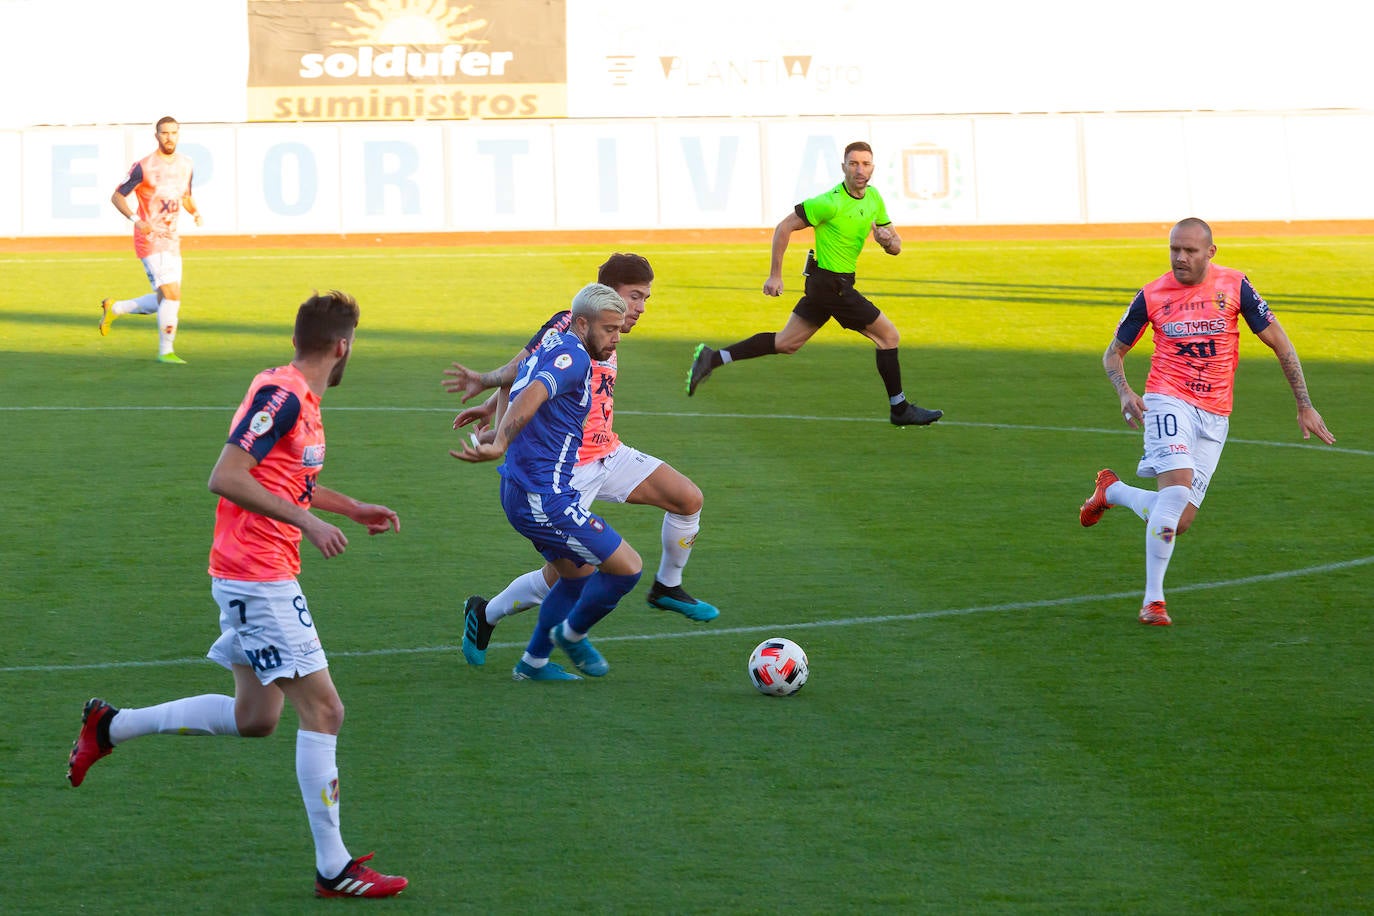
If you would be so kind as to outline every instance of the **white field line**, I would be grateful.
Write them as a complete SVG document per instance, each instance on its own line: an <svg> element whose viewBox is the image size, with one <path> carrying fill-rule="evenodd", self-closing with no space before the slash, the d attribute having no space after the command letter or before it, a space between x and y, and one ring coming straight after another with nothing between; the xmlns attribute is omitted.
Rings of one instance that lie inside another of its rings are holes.
<svg viewBox="0 0 1374 916"><path fill-rule="evenodd" d="M882 418L823 415L717 413L682 411L652 411L618 410L617 415L634 416L762 421L775 420L794 422L887 423ZM65 405L33 406L0 405L0 412L115 412L122 411L175 412L180 411L232 413L236 406L159 406L113 405L109 406ZM1140 431L1127 429L940 420L937 427L959 427L1014 430L1037 432L1099 434L1140 436ZM1318 450L1369 457L1374 457L1374 451L1322 445L1314 440L1276 441L1242 439L1229 437L1227 443L1280 448L1314 448ZM455 414L462 407L330 406L326 412L434 413Z"/></svg>
<svg viewBox="0 0 1374 916"><path fill-rule="evenodd" d="M734 635L827 627L896 623L986 613L1005 612L1119 600L1138 596L1138 590L1075 596L877 616L835 618L820 621L727 628L694 629L687 632L598 636L598 642L635 641ZM1171 592L1187 592L1219 589L1325 573L1374 564L1372 556L1267 574L1171 587ZM0 674L63 672L182 665L203 662L202 656L181 659L0 667ZM869 418L765 414L761 415L623 411L621 413L648 416L697 417L720 419L862 422L883 422ZM225 406L154 407L144 406L0 407L0 411L227 411ZM941 420L940 425L1032 431L1140 435L1131 430L993 423L968 423ZM334 657L363 657L383 655L428 654L460 651L460 646L440 646L330 652ZM391 412L453 412L453 408L359 407L332 407L330 411ZM1230 439L1233 443L1277 447L1294 447L1304 443ZM1316 446L1324 450L1373 457L1372 451L1324 446ZM524 643L492 643L493 648L519 649Z"/></svg>
<svg viewBox="0 0 1374 916"><path fill-rule="evenodd" d="M1062 597L885 615L835 618L817 621L781 623L743 627L710 627L667 633L612 635L597 636L598 643L684 639L793 631L807 629L903 623L969 615L1055 608L1137 598L1139 589L1127 591ZM1374 564L1374 555L1354 559L1271 573L1170 587L1172 593L1216 590L1329 573ZM202 663L207 660L202 656L177 659L99 662L81 664L16 666L0 667L0 674L25 673L67 673L77 671L176 666ZM327 653L336 658L354 658L403 655L458 653L462 649L457 644L422 647L402 647L360 651L334 651ZM493 643L489 649L523 649L524 643Z"/></svg>

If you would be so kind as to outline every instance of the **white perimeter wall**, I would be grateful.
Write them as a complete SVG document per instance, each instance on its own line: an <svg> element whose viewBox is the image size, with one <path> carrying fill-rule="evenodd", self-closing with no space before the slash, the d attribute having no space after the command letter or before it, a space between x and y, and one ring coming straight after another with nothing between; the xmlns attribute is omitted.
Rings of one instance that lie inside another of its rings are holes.
<svg viewBox="0 0 1374 916"><path fill-rule="evenodd" d="M195 160L195 196L205 216L203 228L184 221L185 233L246 234L763 227L774 225L796 202L839 181L843 145L854 138L871 141L879 164L875 180L899 226L1172 221L1190 214L1213 220L1374 219L1374 172L1367 167L1367 151L1374 148L1374 111L1355 112L1098 114L856 118L660 119L255 125L182 125L181 149ZM0 208L0 236L124 235L129 228L108 201L132 163L155 147L151 126L0 130L0 169L21 192L15 206Z"/></svg>

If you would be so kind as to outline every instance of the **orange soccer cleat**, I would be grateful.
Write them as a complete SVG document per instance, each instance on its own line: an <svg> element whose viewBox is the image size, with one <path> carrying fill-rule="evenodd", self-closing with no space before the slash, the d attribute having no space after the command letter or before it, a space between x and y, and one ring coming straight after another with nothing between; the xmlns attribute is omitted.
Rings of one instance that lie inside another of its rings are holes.
<svg viewBox="0 0 1374 916"><path fill-rule="evenodd" d="M1110 469L1102 469L1097 473L1094 493L1080 506L1080 522L1083 527L1090 527L1096 524L1108 508L1113 505L1106 501L1105 490L1112 484L1119 481L1118 475Z"/></svg>
<svg viewBox="0 0 1374 916"><path fill-rule="evenodd" d="M1147 604L1142 608L1139 614L1139 619L1142 624L1154 626L1170 626L1172 621L1167 611L1165 601L1155 601Z"/></svg>

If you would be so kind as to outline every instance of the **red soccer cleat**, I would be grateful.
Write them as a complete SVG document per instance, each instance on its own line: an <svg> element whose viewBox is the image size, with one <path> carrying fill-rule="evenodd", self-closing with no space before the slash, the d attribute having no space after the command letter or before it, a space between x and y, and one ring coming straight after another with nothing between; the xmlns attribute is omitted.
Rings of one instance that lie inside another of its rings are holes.
<svg viewBox="0 0 1374 916"><path fill-rule="evenodd" d="M1080 511L1080 522L1083 527L1091 527L1099 521L1104 513L1112 504L1108 503L1105 496L1105 490L1112 484L1119 481L1118 475L1110 469L1102 469L1097 474L1094 494L1082 504Z"/></svg>
<svg viewBox="0 0 1374 916"><path fill-rule="evenodd" d="M73 787L79 786L83 781L88 770L95 762L111 753L114 747L109 740L109 721L119 711L99 698L90 698L83 708L82 727L70 753L67 777Z"/></svg>
<svg viewBox="0 0 1374 916"><path fill-rule="evenodd" d="M382 874L364 864L374 856L373 852L351 861L338 877L328 880L316 872L315 897L352 897L377 898L394 896L402 892L409 884L405 877Z"/></svg>
<svg viewBox="0 0 1374 916"><path fill-rule="evenodd" d="M1164 600L1147 603L1139 612L1139 619L1142 624L1157 626L1170 626L1172 621L1167 611Z"/></svg>

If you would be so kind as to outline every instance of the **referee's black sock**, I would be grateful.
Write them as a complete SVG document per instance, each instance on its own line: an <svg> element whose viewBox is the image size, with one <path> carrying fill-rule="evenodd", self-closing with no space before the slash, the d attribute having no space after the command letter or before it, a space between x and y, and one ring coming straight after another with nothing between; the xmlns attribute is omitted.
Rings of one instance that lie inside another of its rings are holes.
<svg viewBox="0 0 1374 916"><path fill-rule="evenodd" d="M894 412L899 411L905 402L901 380L901 374L897 347L886 349L877 349L875 353L878 372L882 380ZM894 397L899 400L893 401Z"/></svg>
<svg viewBox="0 0 1374 916"><path fill-rule="evenodd" d="M755 358L763 356L776 354L775 340L776 332L762 332L722 349L729 352L730 361L735 361ZM712 368L716 368L723 364L720 350L711 357Z"/></svg>

